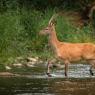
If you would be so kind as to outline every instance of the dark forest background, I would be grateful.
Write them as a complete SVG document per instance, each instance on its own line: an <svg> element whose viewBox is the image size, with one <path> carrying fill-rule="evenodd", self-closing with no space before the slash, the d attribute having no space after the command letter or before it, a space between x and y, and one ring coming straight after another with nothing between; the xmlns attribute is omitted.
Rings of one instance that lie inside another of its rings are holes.
<svg viewBox="0 0 95 95"><path fill-rule="evenodd" d="M60 41L73 42L95 42L94 31L94 22L95 14L94 10L95 0L0 0L0 62L3 63L10 63L16 58L14 57L23 56L27 56L31 55L33 56L48 57L52 56L47 41L47 37L41 36L39 35L39 31L48 25L48 22L52 15L56 13L59 13L59 15L56 19L57 22L56 27L56 28L58 39L62 40Z"/></svg>

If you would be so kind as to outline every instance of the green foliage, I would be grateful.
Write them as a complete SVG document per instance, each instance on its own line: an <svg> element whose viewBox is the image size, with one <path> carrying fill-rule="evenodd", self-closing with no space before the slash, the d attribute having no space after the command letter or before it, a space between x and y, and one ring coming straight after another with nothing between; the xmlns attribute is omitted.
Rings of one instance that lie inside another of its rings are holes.
<svg viewBox="0 0 95 95"><path fill-rule="evenodd" d="M39 36L39 31L43 28L41 27L48 25L45 23L47 23L51 15L51 11L49 10L48 9L45 13L45 16L42 12L35 10L28 11L23 8L20 12L18 10L14 11L12 11L8 10L6 13L2 13L0 16L0 21L1 19L0 24L0 58L1 62L5 62L9 60L10 58L12 59L18 56L25 55L26 55L33 52L38 52L38 53L44 49L44 45L45 45L47 40L46 37Z"/></svg>
<svg viewBox="0 0 95 95"><path fill-rule="evenodd" d="M47 26L49 20L53 14L60 9L59 6L60 6L64 7L63 2L62 2L59 0L54 0L56 1L51 0L47 0L47 2L46 2L39 0L21 0L23 1L17 0L1 0L0 3L0 63L13 63L15 58L15 57L22 56L27 56L33 54L31 55L37 56L35 55L46 58L47 57L52 57L52 55L51 51L48 46L48 40L46 36L41 36L39 35L39 31ZM59 40L67 42L94 42L93 39L91 32L91 27L89 26L83 27L85 28L80 29L76 27L69 21L68 17L63 16L59 16L55 19L57 19L56 29L58 38ZM64 0L66 7L65 5L66 9L69 4L69 1L71 2L72 0ZM69 6L73 6L72 2L71 5ZM48 5L47 7L45 6ZM37 9L36 7L37 5ZM50 3L51 2L53 3Z"/></svg>
<svg viewBox="0 0 95 95"><path fill-rule="evenodd" d="M61 41L72 42L94 42L94 37L92 35L91 27L90 26L86 26L82 28L81 29L74 26L68 19L70 17L67 18L63 16L61 18L60 15L57 19L57 23L56 28L57 34L58 36Z"/></svg>
<svg viewBox="0 0 95 95"><path fill-rule="evenodd" d="M21 41L21 36L20 36L23 31L23 28L20 24L20 18L18 14L14 12L9 11L6 13L4 13L0 15L0 56L1 60L3 55L5 58L3 59L5 59L10 56L13 56L14 58L14 56L19 54L20 51L21 53L21 49L18 48L21 47L21 43L18 42Z"/></svg>

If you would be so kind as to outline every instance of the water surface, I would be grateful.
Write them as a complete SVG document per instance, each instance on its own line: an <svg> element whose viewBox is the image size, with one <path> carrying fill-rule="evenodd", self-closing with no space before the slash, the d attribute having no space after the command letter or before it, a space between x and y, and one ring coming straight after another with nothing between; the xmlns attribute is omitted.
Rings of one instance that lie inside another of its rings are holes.
<svg viewBox="0 0 95 95"><path fill-rule="evenodd" d="M37 66L34 68L17 68L14 70L12 72L20 74L19 76L6 76L0 77L0 95L95 95L95 78L90 76L89 71L89 65L77 64L79 65L73 64L75 65L70 65L70 68L68 73L69 77L67 78L65 78L64 73L64 69L54 69L52 74L56 75L52 77L48 77L45 73L46 69L45 67L41 65Z"/></svg>

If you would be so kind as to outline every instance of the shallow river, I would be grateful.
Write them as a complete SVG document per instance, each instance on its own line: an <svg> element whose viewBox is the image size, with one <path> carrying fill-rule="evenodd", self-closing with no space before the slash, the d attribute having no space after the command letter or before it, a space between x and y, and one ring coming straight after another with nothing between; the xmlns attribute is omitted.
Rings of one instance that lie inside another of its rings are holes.
<svg viewBox="0 0 95 95"><path fill-rule="evenodd" d="M44 66L40 65L37 66L32 68L17 68L14 70L12 72L21 74L18 76L6 76L0 77L0 95L95 95L95 77L90 76L89 71L89 65L77 64L78 65L73 64L75 65L70 65L70 68L68 73L69 77L67 78L64 77L64 69L54 69L52 74L55 76L51 77L48 77L45 73L46 68Z"/></svg>

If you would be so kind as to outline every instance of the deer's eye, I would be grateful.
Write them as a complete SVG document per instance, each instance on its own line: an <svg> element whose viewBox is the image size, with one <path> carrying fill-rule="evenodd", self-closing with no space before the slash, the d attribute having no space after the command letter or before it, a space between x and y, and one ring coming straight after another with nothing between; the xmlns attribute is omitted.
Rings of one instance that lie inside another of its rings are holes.
<svg viewBox="0 0 95 95"><path fill-rule="evenodd" d="M44 29L47 30L48 30L48 28Z"/></svg>

